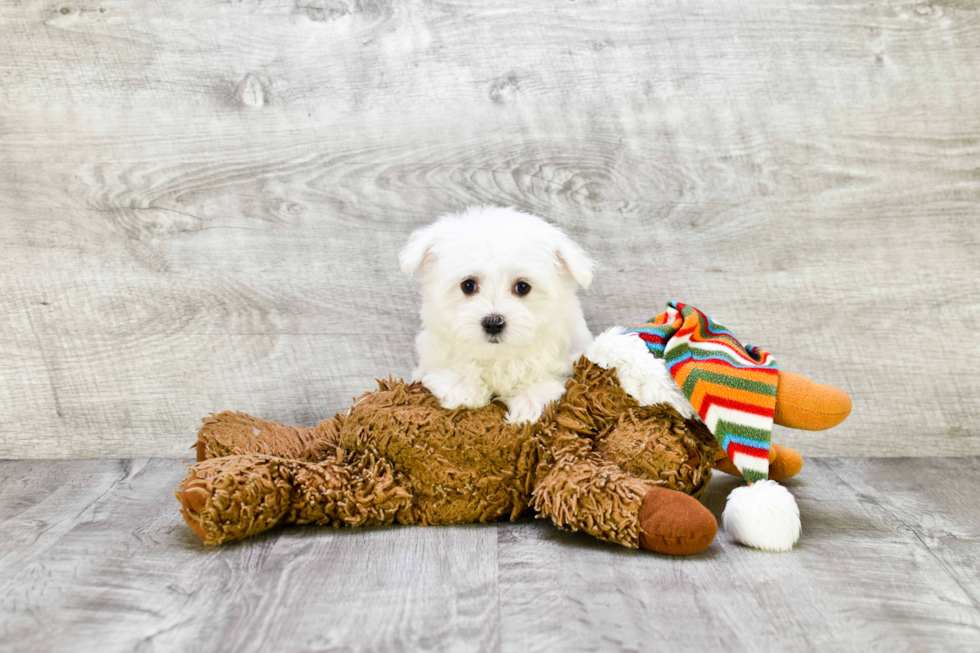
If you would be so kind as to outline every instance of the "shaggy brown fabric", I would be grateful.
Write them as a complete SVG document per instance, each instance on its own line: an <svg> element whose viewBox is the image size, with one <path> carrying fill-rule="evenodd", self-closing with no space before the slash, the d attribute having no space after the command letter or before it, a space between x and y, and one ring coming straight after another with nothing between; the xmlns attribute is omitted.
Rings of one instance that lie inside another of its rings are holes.
<svg viewBox="0 0 980 653"><path fill-rule="evenodd" d="M613 370L604 370L582 357L561 401L548 407L538 424L515 426L504 423L505 407L496 402L479 409L445 410L423 386L391 380L379 380L379 388L358 398L347 414L340 414L309 429L268 422L239 413L223 413L207 418L199 433L198 452L205 459L192 467L178 495L186 520L206 544L212 545L258 533L278 523L309 523L352 526L398 522L405 524L446 524L517 518L532 511L563 528L585 531L601 539L636 548L642 538L672 537L677 524L660 534L652 522L641 525L640 509L653 488L699 496L709 480L718 447L702 424L682 419L669 405L642 407L621 389Z"/></svg>

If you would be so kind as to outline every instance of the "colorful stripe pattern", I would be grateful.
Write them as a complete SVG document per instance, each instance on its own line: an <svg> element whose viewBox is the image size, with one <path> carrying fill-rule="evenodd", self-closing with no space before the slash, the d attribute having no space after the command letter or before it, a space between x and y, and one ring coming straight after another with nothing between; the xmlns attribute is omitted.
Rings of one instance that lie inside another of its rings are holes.
<svg viewBox="0 0 980 653"><path fill-rule="evenodd" d="M778 380L778 369L775 359L766 351L757 347L742 345L732 333L692 306L670 301L665 312L629 331L638 333L653 355L664 360L669 371L708 428L748 482L768 479L770 437L772 428Z"/></svg>

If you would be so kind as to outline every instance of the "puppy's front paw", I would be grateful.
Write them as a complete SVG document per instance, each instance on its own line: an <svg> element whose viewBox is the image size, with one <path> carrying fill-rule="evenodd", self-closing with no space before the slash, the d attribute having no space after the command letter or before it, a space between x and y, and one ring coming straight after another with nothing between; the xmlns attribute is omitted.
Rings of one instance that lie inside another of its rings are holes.
<svg viewBox="0 0 980 653"><path fill-rule="evenodd" d="M450 410L461 407L472 408L477 408L487 405L490 399L489 391L481 382L472 380L452 370L439 370L423 376L421 380L423 385L437 398L443 408Z"/></svg>
<svg viewBox="0 0 980 653"><path fill-rule="evenodd" d="M506 400L508 411L505 417L505 421L512 424L531 423L536 422L540 417L543 411L545 403L536 396L526 395L512 398Z"/></svg>
<svg viewBox="0 0 980 653"><path fill-rule="evenodd" d="M530 386L524 394L504 400L509 410L504 420L510 423L536 422L540 417L545 407L551 402L560 399L564 393L565 385L562 381L556 379Z"/></svg>

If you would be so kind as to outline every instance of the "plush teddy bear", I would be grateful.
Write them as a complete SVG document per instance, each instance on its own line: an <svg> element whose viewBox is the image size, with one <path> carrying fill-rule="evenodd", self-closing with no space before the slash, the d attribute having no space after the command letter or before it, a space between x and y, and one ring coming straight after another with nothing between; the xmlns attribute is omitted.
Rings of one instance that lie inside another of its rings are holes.
<svg viewBox="0 0 980 653"><path fill-rule="evenodd" d="M844 392L777 369L753 348L740 350L759 367L747 371L772 380L765 388L750 377L730 393L708 389L718 397L710 407L704 393L718 363L717 338L700 358L690 334L679 333L700 367L685 373L668 341L666 359L649 355L666 326L683 327L685 305L671 304L662 325L655 320L630 331L615 328L597 338L575 366L563 398L549 406L536 424L505 424L505 408L496 402L481 408L445 410L421 384L383 379L377 390L360 396L348 410L309 428L267 422L241 413L226 412L206 418L198 435L197 459L177 492L185 521L207 546L243 538L284 523L355 526L397 523L430 525L513 519L534 513L564 529L581 530L606 541L676 555L699 553L716 537L717 521L698 501L715 468L744 476L754 484L733 491L723 519L736 540L767 550L791 549L800 533L799 513L790 493L773 482L797 474L803 462L795 451L766 442L761 464L743 435L752 433L733 426L748 391L770 392L772 404L749 415L795 428L824 429L842 421L850 411L850 400ZM734 502L736 492L748 490L753 498Z"/></svg>

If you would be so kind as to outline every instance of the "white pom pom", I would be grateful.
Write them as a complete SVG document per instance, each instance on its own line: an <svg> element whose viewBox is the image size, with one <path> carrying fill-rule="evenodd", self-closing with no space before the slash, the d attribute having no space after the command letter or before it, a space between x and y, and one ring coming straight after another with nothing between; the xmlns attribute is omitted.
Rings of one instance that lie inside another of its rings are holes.
<svg viewBox="0 0 980 653"><path fill-rule="evenodd" d="M790 551L801 535L801 525L798 507L792 494L782 486L771 480L757 481L752 486L742 486L735 489L729 495L722 519L725 530L737 541L754 548L769 551Z"/></svg>

